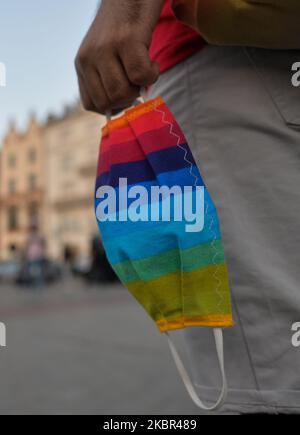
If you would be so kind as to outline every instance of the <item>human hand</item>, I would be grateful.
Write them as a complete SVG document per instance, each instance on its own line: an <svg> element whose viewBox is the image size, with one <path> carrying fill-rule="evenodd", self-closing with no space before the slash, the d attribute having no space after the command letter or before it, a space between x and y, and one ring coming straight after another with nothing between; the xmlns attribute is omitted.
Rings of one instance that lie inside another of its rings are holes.
<svg viewBox="0 0 300 435"><path fill-rule="evenodd" d="M149 58L149 49L152 35L160 15L165 0L103 0L95 19L82 43L77 55L75 63L78 76L81 97L85 109L103 114L107 111L118 111L130 106L135 99L139 96L141 88L152 84L159 78L159 66Z"/></svg>

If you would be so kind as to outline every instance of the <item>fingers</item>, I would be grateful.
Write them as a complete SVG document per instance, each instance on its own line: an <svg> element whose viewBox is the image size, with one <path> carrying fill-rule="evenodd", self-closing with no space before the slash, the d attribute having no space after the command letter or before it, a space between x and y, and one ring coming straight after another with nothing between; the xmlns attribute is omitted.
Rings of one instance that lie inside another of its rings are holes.
<svg viewBox="0 0 300 435"><path fill-rule="evenodd" d="M104 114L107 109L111 104L108 97L100 75L97 70L93 67L88 66L83 70L83 74L85 86L89 94L98 113Z"/></svg>
<svg viewBox="0 0 300 435"><path fill-rule="evenodd" d="M83 103L88 110L95 110L100 113L104 113L109 110L123 109L129 106L139 94L140 88L152 85L157 79L160 73L158 65L151 60L148 52L153 31L159 19L165 0L139 0L102 0L100 8L81 45L76 60L76 67L79 77L80 87L83 98Z"/></svg>
<svg viewBox="0 0 300 435"><path fill-rule="evenodd" d="M156 82L159 76L160 72L158 64L156 62L152 62L149 56L148 49L146 45L140 42L136 42L133 49L131 49L127 46L128 47L122 47L120 55L129 81L130 83L139 87L139 88L149 86Z"/></svg>
<svg viewBox="0 0 300 435"><path fill-rule="evenodd" d="M93 62L90 62L88 59L78 56L75 63L79 81L79 87L83 105L86 110L94 111L104 115L107 110L115 111L119 111L131 106L133 102L139 95L140 91L139 87L131 84L128 79L125 71L118 56L102 52L101 57L93 56Z"/></svg>
<svg viewBox="0 0 300 435"><path fill-rule="evenodd" d="M159 76L160 71L158 65L150 59L146 43L140 42L135 39L129 38L125 38L117 41L102 43L94 39L92 44L89 40L84 42L78 53L75 64L78 75L80 91L85 109L103 114L108 111L122 110L131 106L135 99L139 96L141 88L153 84Z"/></svg>
<svg viewBox="0 0 300 435"><path fill-rule="evenodd" d="M82 75L78 73L78 82L81 100L83 105L86 110L94 112L97 112L97 109L92 100L86 88L84 83L84 79Z"/></svg>
<svg viewBox="0 0 300 435"><path fill-rule="evenodd" d="M103 55L99 69L99 73L101 77L104 88L110 104L110 108L112 110L125 108L131 106L134 101L140 96L140 87L133 84L129 81L125 70L117 53L115 56L107 55Z"/></svg>

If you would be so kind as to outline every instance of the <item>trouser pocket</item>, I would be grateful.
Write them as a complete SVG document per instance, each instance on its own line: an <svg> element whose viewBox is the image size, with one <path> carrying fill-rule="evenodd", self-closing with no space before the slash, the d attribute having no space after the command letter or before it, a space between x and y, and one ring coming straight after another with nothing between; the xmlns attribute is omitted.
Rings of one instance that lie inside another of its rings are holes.
<svg viewBox="0 0 300 435"><path fill-rule="evenodd" d="M300 61L300 50L270 50L247 48L246 52L251 62L257 71L264 85L277 109L284 120L290 127L300 129L300 86L294 86L292 78L297 71L293 71L293 66Z"/></svg>

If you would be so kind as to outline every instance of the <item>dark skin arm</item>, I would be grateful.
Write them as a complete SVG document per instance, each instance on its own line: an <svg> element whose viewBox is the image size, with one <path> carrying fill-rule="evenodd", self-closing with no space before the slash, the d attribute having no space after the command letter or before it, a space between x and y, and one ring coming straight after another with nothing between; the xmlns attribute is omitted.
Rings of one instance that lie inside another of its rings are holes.
<svg viewBox="0 0 300 435"><path fill-rule="evenodd" d="M81 97L85 109L103 114L109 110L117 111L130 106L139 95L141 88L153 84L159 77L159 66L150 60L149 51L152 34L158 21L165 0L102 0L100 8L78 52L75 63L78 76Z"/></svg>

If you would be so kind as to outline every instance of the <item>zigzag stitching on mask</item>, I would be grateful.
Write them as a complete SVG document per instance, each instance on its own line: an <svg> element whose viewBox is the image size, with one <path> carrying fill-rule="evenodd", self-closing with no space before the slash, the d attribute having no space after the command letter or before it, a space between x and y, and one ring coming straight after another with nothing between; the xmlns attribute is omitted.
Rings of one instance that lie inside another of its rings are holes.
<svg viewBox="0 0 300 435"><path fill-rule="evenodd" d="M211 243L212 248L215 250L215 254L212 259L214 264L216 268L213 274L214 279L217 281L217 286L215 290L215 291L219 298L219 302L218 303L217 308L220 313L223 312L221 308L224 303L224 296L221 292L220 290L222 285L222 282L218 275L219 269L219 265L216 261L217 258L219 254L219 252L215 245L216 243L217 238L216 234L212 229L214 223L214 219L213 217L211 218L210 229L211 233L214 235L214 239ZM208 205L207 204L206 213L207 214L208 209Z"/></svg>
<svg viewBox="0 0 300 435"><path fill-rule="evenodd" d="M218 301L217 309L220 313L222 312L221 307L224 302L224 297L220 290L222 282L218 275L219 267L220 266L216 263L216 259L220 252L215 248L215 243L217 239L217 235L212 229L214 223L214 219L212 216L210 226L210 230L214 237L214 239L211 243L212 247L216 252L212 259L213 264L217 267L213 274L213 278L217 281L217 286L215 292L219 298L219 303ZM174 125L170 122L166 120L166 113L162 110L161 110L156 107L154 110L162 115L162 122L170 127L169 133L173 136L177 138L177 142L176 146L184 151L184 159L190 166L190 173L193 178L195 178L195 182L194 187L196 187L198 183L198 178L193 172L193 163L187 159L188 152L185 148L180 145L180 136L176 134L173 130ZM207 205L205 213L207 216L208 209L208 205Z"/></svg>
<svg viewBox="0 0 300 435"><path fill-rule="evenodd" d="M198 183L198 177L194 174L193 173L193 163L189 160L187 158L188 152L185 148L180 145L180 136L176 134L173 130L173 124L170 122L166 120L166 113L163 111L156 108L155 107L155 111L161 113L162 115L162 122L168 125L169 125L170 128L169 133L173 136L177 138L177 142L176 146L182 150L183 152L184 150L184 159L190 166L190 173L193 178L195 178L195 182L194 187L196 187Z"/></svg>

